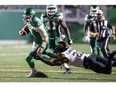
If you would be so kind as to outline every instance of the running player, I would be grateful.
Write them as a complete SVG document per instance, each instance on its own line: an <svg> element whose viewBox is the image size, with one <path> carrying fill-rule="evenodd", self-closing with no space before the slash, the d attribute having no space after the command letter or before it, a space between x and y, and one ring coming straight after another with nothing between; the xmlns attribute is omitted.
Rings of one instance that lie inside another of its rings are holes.
<svg viewBox="0 0 116 87"><path fill-rule="evenodd" d="M68 40L68 44L71 45L73 43L71 37L70 38L70 33L65 21L64 20L62 12L58 12L57 10L57 6L55 5L47 5L46 8L46 12L41 14L41 19L47 28L48 30L49 39L50 43L49 41L50 45L50 47L49 47L53 53L54 49L55 51L55 46L58 42L63 40L65 36L61 33L61 27L63 29L65 33ZM63 66L66 70L67 71L63 73L71 73L72 72L68 65L65 63L64 62Z"/></svg>
<svg viewBox="0 0 116 87"><path fill-rule="evenodd" d="M40 56L43 52L47 49L48 45L49 38L48 37L47 30L44 25L42 21L36 16L36 13L34 9L32 8L27 8L26 11L24 11L23 19L25 23L25 25L22 30L19 31L20 36L21 35L25 35L29 33L30 32L33 37L34 41L33 44L32 51L27 55L26 60L28 64L31 69L31 71L27 77L35 77L37 73L37 71L35 67L35 62L34 64L33 58L35 54Z"/></svg>

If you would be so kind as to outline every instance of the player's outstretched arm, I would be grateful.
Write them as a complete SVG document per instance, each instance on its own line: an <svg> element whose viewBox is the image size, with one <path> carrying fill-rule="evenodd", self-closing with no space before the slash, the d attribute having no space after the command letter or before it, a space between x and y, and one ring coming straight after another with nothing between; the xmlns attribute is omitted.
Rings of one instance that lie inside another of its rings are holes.
<svg viewBox="0 0 116 87"><path fill-rule="evenodd" d="M54 59L54 58L50 60L43 58L39 57L38 59L47 64L47 65L54 66L59 66L63 64L64 63L68 62L68 59L66 58L62 58Z"/></svg>

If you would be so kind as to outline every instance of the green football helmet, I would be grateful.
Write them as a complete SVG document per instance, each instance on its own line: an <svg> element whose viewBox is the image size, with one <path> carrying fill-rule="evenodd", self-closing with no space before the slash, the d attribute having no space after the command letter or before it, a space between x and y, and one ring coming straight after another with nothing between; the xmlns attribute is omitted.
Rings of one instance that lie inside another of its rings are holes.
<svg viewBox="0 0 116 87"><path fill-rule="evenodd" d="M94 19L92 15L90 14L88 15L86 15L85 20L86 21L90 22L91 21Z"/></svg>
<svg viewBox="0 0 116 87"><path fill-rule="evenodd" d="M25 12L24 10L24 14L27 16L34 16L36 13L33 8L27 8Z"/></svg>
<svg viewBox="0 0 116 87"><path fill-rule="evenodd" d="M100 6L94 5L90 7L90 13L92 16L96 16L95 15L97 11L97 10L101 9L98 7Z"/></svg>
<svg viewBox="0 0 116 87"><path fill-rule="evenodd" d="M50 4L52 5L47 5L46 7L46 11L49 16L53 16L57 11L57 7L58 6L54 5Z"/></svg>
<svg viewBox="0 0 116 87"><path fill-rule="evenodd" d="M24 11L23 20L25 22L31 22L32 16L33 18L36 14L36 13L33 8L28 8Z"/></svg>

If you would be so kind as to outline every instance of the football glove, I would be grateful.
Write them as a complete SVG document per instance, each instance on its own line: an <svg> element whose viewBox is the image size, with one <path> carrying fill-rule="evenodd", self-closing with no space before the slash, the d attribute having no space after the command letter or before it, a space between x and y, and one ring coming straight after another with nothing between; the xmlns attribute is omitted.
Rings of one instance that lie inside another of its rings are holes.
<svg viewBox="0 0 116 87"><path fill-rule="evenodd" d="M87 41L89 44L90 40L89 36L85 36L84 38L86 43Z"/></svg>

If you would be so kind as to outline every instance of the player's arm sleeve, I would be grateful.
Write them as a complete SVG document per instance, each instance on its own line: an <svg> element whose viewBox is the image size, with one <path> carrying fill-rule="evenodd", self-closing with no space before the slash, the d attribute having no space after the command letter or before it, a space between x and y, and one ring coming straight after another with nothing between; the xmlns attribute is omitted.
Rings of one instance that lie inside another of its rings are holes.
<svg viewBox="0 0 116 87"><path fill-rule="evenodd" d="M54 64L53 60L50 60L42 58L40 60L46 64L52 66L54 66Z"/></svg>
<svg viewBox="0 0 116 87"><path fill-rule="evenodd" d="M69 62L68 58L66 58L63 54L59 54L61 55L57 56L57 58L53 58L52 56L51 60L46 59L44 58L40 58L40 60L48 65L53 66L59 66L63 64L64 63L68 63Z"/></svg>
<svg viewBox="0 0 116 87"><path fill-rule="evenodd" d="M38 28L40 28L40 34L42 38L43 41L42 42L41 47L44 48L45 48L47 43L48 43L48 38L49 38L47 33L43 26L42 25Z"/></svg>
<svg viewBox="0 0 116 87"><path fill-rule="evenodd" d="M57 58L57 53L53 53L47 52L46 54L50 56L50 57Z"/></svg>
<svg viewBox="0 0 116 87"><path fill-rule="evenodd" d="M107 27L111 29L112 27L112 26L108 21L107 26Z"/></svg>
<svg viewBox="0 0 116 87"><path fill-rule="evenodd" d="M46 28L43 23L40 19L37 19L36 22L37 23L36 28L36 32L37 30L40 34L42 38L43 39L41 40L48 41L48 35L46 29Z"/></svg>
<svg viewBox="0 0 116 87"><path fill-rule="evenodd" d="M63 62L59 59L52 59L48 60L50 59L41 58L38 60L40 60L46 64L52 66L59 66L63 64Z"/></svg>
<svg viewBox="0 0 116 87"><path fill-rule="evenodd" d="M42 42L41 46L43 49L46 48L46 44L48 43L48 38L49 38L47 33L45 29L43 24L39 26L38 26L37 30L38 28L37 32L38 30L41 36L43 41Z"/></svg>

